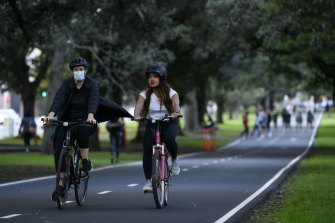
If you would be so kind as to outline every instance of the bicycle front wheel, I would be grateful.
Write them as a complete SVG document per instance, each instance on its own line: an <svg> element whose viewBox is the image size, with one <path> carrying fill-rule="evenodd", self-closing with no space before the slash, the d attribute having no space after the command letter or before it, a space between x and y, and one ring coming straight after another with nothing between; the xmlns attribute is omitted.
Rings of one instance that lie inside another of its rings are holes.
<svg viewBox="0 0 335 223"><path fill-rule="evenodd" d="M68 151L66 147L65 147L61 149L60 155L58 161L57 171L56 180L57 203L57 205L59 209L63 209L65 207L68 196L68 191L70 186L71 174L70 172L71 168L71 164L72 158L70 154L68 154Z"/></svg>
<svg viewBox="0 0 335 223"><path fill-rule="evenodd" d="M167 156L165 160L164 173L164 188L165 186L164 195L164 206L167 206L168 204L169 196L170 176L170 171L168 165L168 161Z"/></svg>
<svg viewBox="0 0 335 223"><path fill-rule="evenodd" d="M87 193L88 183L89 175L88 171L86 174L80 167L81 158L79 154L78 153L77 157L75 169L75 194L76 202L78 206L82 206L84 203L86 199Z"/></svg>
<svg viewBox="0 0 335 223"><path fill-rule="evenodd" d="M159 209L163 208L164 204L165 185L164 178L164 172L161 171L163 166L162 161L160 154L156 153L155 153L152 158L152 180L153 194L156 206Z"/></svg>

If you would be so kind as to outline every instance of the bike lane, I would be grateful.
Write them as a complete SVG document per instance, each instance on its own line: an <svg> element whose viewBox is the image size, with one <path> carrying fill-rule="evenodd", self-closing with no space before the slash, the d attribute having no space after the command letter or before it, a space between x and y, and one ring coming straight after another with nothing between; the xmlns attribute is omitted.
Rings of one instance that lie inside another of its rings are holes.
<svg viewBox="0 0 335 223"><path fill-rule="evenodd" d="M152 195L148 194L144 195L141 190L144 182L141 162L130 165L102 168L93 172L90 180L87 203L82 207L78 207L72 202L63 211L59 211L54 203L50 201L50 196L54 186L54 177L26 183L4 186L0 186L0 222L19 222L23 220L27 222L74 222L72 220L90 222L146 222L153 219L157 219L161 222L239 222L248 211L265 197L282 182L293 167L286 167L304 153L314 139L313 130L305 130L300 132L293 130L286 131L280 129L273 132L272 138L257 138L240 140L214 153L202 153L185 156L181 158L182 171L180 175L173 177L170 192L170 204L162 210L156 210ZM4 215L14 217L4 219Z"/></svg>

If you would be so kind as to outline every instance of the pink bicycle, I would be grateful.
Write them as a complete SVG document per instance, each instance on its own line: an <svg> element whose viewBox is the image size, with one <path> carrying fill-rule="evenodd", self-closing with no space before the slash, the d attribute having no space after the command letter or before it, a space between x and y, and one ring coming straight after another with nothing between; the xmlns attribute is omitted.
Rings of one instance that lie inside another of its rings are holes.
<svg viewBox="0 0 335 223"><path fill-rule="evenodd" d="M169 191L170 182L172 173L168 164L168 154L164 143L161 139L161 134L160 123L175 118L172 116L166 116L160 120L156 120L148 118L141 118L141 120L145 120L150 122L154 124L153 127L153 131L155 138L156 143L153 147L152 164L152 183L154 200L157 208L160 209L168 205ZM183 116L179 115L178 118Z"/></svg>

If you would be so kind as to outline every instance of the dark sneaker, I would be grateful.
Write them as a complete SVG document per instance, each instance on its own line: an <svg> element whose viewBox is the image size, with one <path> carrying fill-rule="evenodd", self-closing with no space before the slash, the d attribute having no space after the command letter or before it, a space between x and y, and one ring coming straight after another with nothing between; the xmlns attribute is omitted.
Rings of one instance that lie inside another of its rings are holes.
<svg viewBox="0 0 335 223"><path fill-rule="evenodd" d="M56 188L52 194L51 200L53 201L57 201L58 195ZM63 198L65 194L65 188L64 187L60 187L60 197L62 197Z"/></svg>
<svg viewBox="0 0 335 223"><path fill-rule="evenodd" d="M84 172L88 172L92 170L93 169L92 166L91 161L86 159L83 159L82 162L83 170Z"/></svg>
<svg viewBox="0 0 335 223"><path fill-rule="evenodd" d="M55 189L52 194L51 200L54 201L56 201L58 197L58 194L56 189Z"/></svg>

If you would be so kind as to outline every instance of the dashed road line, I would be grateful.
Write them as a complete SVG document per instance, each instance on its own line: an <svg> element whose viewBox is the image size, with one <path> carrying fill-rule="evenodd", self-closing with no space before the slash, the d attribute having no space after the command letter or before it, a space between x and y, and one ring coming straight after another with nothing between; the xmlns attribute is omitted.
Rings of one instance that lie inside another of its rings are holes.
<svg viewBox="0 0 335 223"><path fill-rule="evenodd" d="M134 187L140 185L136 183L132 184L127 185L127 187Z"/></svg>
<svg viewBox="0 0 335 223"><path fill-rule="evenodd" d="M113 192L111 191L104 191L97 193L97 194L101 195Z"/></svg>
<svg viewBox="0 0 335 223"><path fill-rule="evenodd" d="M9 215L0 217L0 219L7 219L15 217L22 215L23 214L13 214Z"/></svg>

